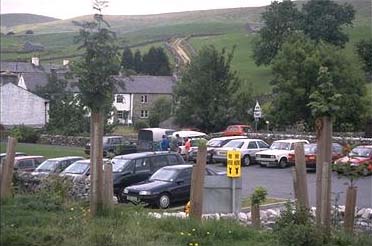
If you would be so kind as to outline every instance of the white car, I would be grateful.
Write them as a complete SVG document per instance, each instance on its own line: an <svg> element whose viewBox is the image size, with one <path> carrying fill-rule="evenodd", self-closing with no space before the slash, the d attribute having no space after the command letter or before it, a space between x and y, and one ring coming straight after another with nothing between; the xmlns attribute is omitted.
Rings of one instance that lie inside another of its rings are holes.
<svg viewBox="0 0 372 246"><path fill-rule="evenodd" d="M294 147L295 143L301 143L308 144L310 143L306 140L296 139L289 139L285 140L282 140L274 141L270 147L270 149L256 153L256 160L260 165L261 166L268 166L266 167L274 166L278 166L282 168L284 168L288 166L288 155L294 151Z"/></svg>
<svg viewBox="0 0 372 246"><path fill-rule="evenodd" d="M215 150L213 157L214 162L219 162L226 163L227 161L227 152L230 150L236 150L241 152L242 163L242 167L243 165L247 166L252 164L255 160L255 154L260 151L265 150L269 148L268 144L262 140L258 139L237 139L229 142L221 148Z"/></svg>

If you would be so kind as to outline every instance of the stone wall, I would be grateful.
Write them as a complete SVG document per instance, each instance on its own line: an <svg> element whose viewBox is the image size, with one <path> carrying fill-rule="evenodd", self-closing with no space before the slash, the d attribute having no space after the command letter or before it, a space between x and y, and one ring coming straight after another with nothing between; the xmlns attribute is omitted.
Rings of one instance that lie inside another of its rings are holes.
<svg viewBox="0 0 372 246"><path fill-rule="evenodd" d="M75 136L54 135L48 135L45 134L41 135L38 141L39 144L59 145L66 146L72 146L83 147L88 143L90 139L89 137Z"/></svg>

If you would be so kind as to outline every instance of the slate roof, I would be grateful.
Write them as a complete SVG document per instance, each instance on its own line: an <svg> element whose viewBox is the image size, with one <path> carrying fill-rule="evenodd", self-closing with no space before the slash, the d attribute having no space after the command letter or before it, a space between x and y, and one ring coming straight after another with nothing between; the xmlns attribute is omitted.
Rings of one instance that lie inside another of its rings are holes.
<svg viewBox="0 0 372 246"><path fill-rule="evenodd" d="M175 79L171 76L157 76L139 75L137 76L128 76L130 77L122 76L116 76L115 78L118 82L117 89L117 93L122 93L145 94L173 94L173 88L175 84ZM124 89L121 84L122 83L124 84Z"/></svg>
<svg viewBox="0 0 372 246"><path fill-rule="evenodd" d="M63 70L64 67L60 65L50 64L41 64L38 66L33 65L31 62L11 62L1 61L0 64L0 72L6 71L8 72L23 73L38 72L51 73L51 70L54 69Z"/></svg>

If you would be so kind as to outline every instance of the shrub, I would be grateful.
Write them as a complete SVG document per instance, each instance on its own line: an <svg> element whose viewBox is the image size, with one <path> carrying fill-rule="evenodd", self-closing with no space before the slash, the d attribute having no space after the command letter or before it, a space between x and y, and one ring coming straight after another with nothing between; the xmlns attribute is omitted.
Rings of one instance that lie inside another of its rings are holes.
<svg viewBox="0 0 372 246"><path fill-rule="evenodd" d="M250 198L251 198L251 203L255 205L259 205L266 200L267 192L265 188L259 186L255 189Z"/></svg>
<svg viewBox="0 0 372 246"><path fill-rule="evenodd" d="M146 121L140 120L139 120L135 122L134 126L135 130L138 130L144 128L148 128L149 126L149 125Z"/></svg>
<svg viewBox="0 0 372 246"><path fill-rule="evenodd" d="M10 136L12 136L16 138L18 142L31 143L36 143L39 138L39 133L36 129L22 125L21 125L13 128L10 132Z"/></svg>

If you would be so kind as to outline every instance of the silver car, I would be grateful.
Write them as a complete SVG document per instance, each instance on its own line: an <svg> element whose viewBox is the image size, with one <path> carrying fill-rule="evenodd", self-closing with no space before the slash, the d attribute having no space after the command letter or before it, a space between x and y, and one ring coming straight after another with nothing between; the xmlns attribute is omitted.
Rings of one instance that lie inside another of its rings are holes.
<svg viewBox="0 0 372 246"><path fill-rule="evenodd" d="M250 165L255 162L255 156L256 152L262 151L268 149L269 145L267 143L262 140L258 139L235 139L237 140L233 140L228 143L223 147L216 150L213 156L213 160L216 162L220 162L225 163L227 162L227 152L230 150L236 150L241 152L242 164L246 166Z"/></svg>

